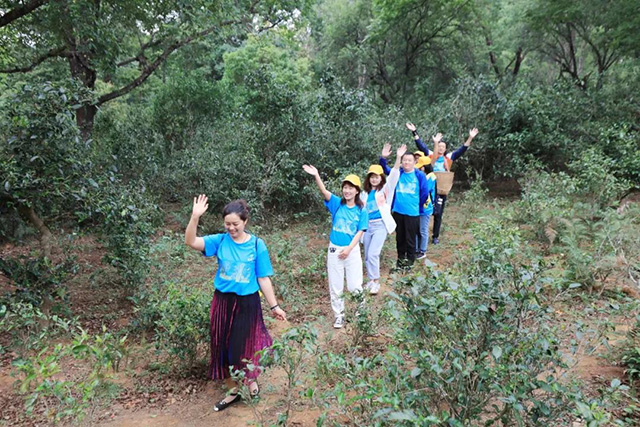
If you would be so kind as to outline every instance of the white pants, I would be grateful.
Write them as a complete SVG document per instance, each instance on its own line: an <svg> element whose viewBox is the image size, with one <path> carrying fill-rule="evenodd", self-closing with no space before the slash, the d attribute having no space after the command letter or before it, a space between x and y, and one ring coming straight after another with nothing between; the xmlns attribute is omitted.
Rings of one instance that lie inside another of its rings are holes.
<svg viewBox="0 0 640 427"><path fill-rule="evenodd" d="M362 291L363 275L361 254L359 245L353 248L346 259L340 259L338 256L345 247L341 247L330 243L328 250L327 262L327 266L331 305L336 316L343 315L344 311L344 300L342 296L344 288L345 271L348 291L352 293Z"/></svg>

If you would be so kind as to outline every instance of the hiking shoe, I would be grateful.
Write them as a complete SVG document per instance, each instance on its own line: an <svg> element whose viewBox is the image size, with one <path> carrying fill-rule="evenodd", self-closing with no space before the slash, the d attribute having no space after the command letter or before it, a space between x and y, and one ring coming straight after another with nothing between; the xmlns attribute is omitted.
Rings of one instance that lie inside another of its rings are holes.
<svg viewBox="0 0 640 427"><path fill-rule="evenodd" d="M343 328L345 321L344 316L341 315L336 317L333 325L334 329L339 329Z"/></svg>
<svg viewBox="0 0 640 427"><path fill-rule="evenodd" d="M378 282L371 282L371 286L368 288L371 295L376 295L379 293L380 287L380 283Z"/></svg>
<svg viewBox="0 0 640 427"><path fill-rule="evenodd" d="M422 252L421 252L417 255L416 259L419 260L426 258L426 253Z"/></svg>
<svg viewBox="0 0 640 427"><path fill-rule="evenodd" d="M437 244L439 243L439 239L437 238L433 238L432 241L433 244Z"/></svg>

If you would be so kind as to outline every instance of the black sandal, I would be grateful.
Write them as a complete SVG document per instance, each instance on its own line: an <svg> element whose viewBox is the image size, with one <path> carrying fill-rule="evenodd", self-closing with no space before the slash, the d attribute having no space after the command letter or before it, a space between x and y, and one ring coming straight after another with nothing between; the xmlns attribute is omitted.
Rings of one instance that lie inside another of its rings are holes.
<svg viewBox="0 0 640 427"><path fill-rule="evenodd" d="M227 401L224 399L214 405L214 411L218 412L223 410L237 402L241 400L241 396L237 393L233 393L229 395L234 397L231 401Z"/></svg>

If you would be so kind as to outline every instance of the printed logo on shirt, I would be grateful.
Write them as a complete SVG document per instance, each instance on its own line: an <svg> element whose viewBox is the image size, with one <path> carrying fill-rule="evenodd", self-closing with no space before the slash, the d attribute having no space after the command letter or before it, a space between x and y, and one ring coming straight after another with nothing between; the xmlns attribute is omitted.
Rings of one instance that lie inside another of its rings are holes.
<svg viewBox="0 0 640 427"><path fill-rule="evenodd" d="M357 231L357 223L352 221L348 221L342 218L338 218L335 222L333 229L335 232L342 233L350 235L354 235Z"/></svg>
<svg viewBox="0 0 640 427"><path fill-rule="evenodd" d="M433 170L436 172L445 172L446 170L445 165L445 161L444 156L440 156L433 165Z"/></svg>
<svg viewBox="0 0 640 427"><path fill-rule="evenodd" d="M413 194L414 194L418 191L417 188L417 184L416 180L411 182L399 182L396 189L396 193Z"/></svg>
<svg viewBox="0 0 640 427"><path fill-rule="evenodd" d="M221 279L229 281L233 281L237 283L249 283L251 274L251 265L245 262L221 261L219 268L219 275Z"/></svg>
<svg viewBox="0 0 640 427"><path fill-rule="evenodd" d="M370 214L371 213L379 210L377 203L375 199L374 199L367 201L367 210Z"/></svg>

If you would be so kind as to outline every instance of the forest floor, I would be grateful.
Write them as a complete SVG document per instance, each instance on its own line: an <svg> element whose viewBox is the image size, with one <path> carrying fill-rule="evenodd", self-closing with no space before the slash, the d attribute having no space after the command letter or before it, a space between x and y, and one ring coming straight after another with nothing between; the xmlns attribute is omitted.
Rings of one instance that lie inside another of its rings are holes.
<svg viewBox="0 0 640 427"><path fill-rule="evenodd" d="M260 376L261 400L254 407L238 404L221 413L214 412L213 404L226 394L222 383L205 380L205 363L196 370L185 375L174 374L162 369L161 361L149 341L150 337L130 335L129 341L134 347L133 356L119 372L113 374L112 382L117 385L117 391L107 404L90 409L83 423L89 425L120 426L223 426L228 427L254 425L261 421L273 422L284 408L287 377L281 368L268 369ZM261 231L269 245L271 239L292 240L297 259L307 259L314 279L300 287L303 293L296 301L281 300L281 304L288 312L288 322L275 321L265 312L268 329L275 339L294 326L307 322L315 325L321 350L345 348L352 338L351 325L337 331L332 328L332 316L323 265L329 222L317 223L302 221L286 227L274 236ZM109 286L114 279L108 269L101 269L104 251L92 236L85 236L77 239L75 252L78 272L68 284L70 310L89 331L99 332L104 325L110 332L126 329L135 317L134 306L127 291ZM572 375L584 381L584 390L594 390L607 385L616 377L625 382L623 369L616 364L615 346L623 340L634 321L634 313L615 313L596 309L609 303L604 299L572 297L558 299L553 307L567 325L578 320L594 324L606 317L610 326L606 334L610 345L592 342L584 346L575 360L570 361ZM428 246L428 258L438 270L445 270L456 262L473 239L469 227L479 215L458 203L454 195L447 206L440 244ZM182 224L170 215L160 239L170 244L158 248L161 257L166 256L171 268L161 273L210 287L212 269L210 261L197 255L175 256L176 247L182 244ZM14 353L0 354L0 425L47 425L48 421L37 414L28 418L24 413L24 398L18 394L15 386L16 378L10 366ZM308 398L295 397L288 425L314 426L323 410ZM382 272L387 281L395 278L389 271L394 262L395 239L392 235L387 241L383 255ZM384 281L380 293L369 300L375 310L385 303L390 286ZM1 256L28 253L28 247L0 246ZM83 371L82 363L71 360L65 367L66 372ZM495 192L496 203L509 203L510 198ZM567 326L567 336L562 338L567 346L574 335ZM302 384L296 390L303 393L310 384ZM5 281L0 283L3 292L9 286ZM427 275L430 268L418 265ZM202 354L207 355L205 342Z"/></svg>

